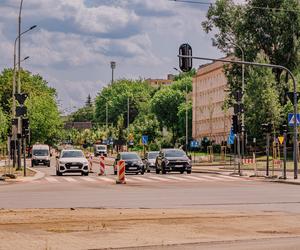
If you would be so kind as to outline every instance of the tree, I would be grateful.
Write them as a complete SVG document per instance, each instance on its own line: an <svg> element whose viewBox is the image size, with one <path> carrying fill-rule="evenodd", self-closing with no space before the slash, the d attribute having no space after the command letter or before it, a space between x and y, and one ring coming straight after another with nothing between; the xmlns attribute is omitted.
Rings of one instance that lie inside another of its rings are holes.
<svg viewBox="0 0 300 250"><path fill-rule="evenodd" d="M86 105L86 107L92 107L93 105L92 100L90 94L89 94L87 98Z"/></svg>
<svg viewBox="0 0 300 250"><path fill-rule="evenodd" d="M180 104L185 101L184 94L179 90L175 90L170 87L165 87L167 88L163 88L157 92L156 93L153 97L151 101L151 106L152 110L162 125L172 130L173 134L173 142L175 142L175 138L178 137L178 117L177 115Z"/></svg>
<svg viewBox="0 0 300 250"><path fill-rule="evenodd" d="M92 106L86 106L84 107L78 109L78 110L71 114L70 119L71 121L76 122L81 122L94 121L94 107Z"/></svg>
<svg viewBox="0 0 300 250"><path fill-rule="evenodd" d="M149 84L143 81L139 80L129 80L123 79L114 82L114 84L108 86L102 89L96 98L95 117L96 121L103 124L106 122L106 105L108 105L108 122L116 125L118 120L118 116L122 115L127 118L127 105L129 100L129 114L130 122L131 124L143 108L145 103L150 100L153 89Z"/></svg>
<svg viewBox="0 0 300 250"><path fill-rule="evenodd" d="M62 129L62 122L60 118L59 111L55 99L50 94L45 93L42 95L35 95L31 94L28 100L26 101L26 105L28 109L28 115L30 124L31 142L34 143L36 142L52 144L56 142L56 140L60 138L60 134Z"/></svg>
<svg viewBox="0 0 300 250"><path fill-rule="evenodd" d="M245 59L249 61L255 61L257 54L261 51L267 56L272 64L277 64L285 66L291 70L295 70L299 65L299 53L300 45L299 41L300 31L300 3L296 0L248 0L245 5L235 5L233 0L218 0L215 4L210 7L207 13L207 20L202 23L204 30L209 33L218 29L219 32L216 33L214 38L215 44L221 51L227 53L234 48L234 54L241 59L241 51L233 44L237 44L242 47L245 53ZM288 74L284 74L284 80L282 77L284 72L280 69L273 69L276 81L276 86L279 90L279 94L281 105L286 103L285 93L287 89ZM236 83L240 81L241 72L239 66L234 65L228 69L231 76L231 80Z"/></svg>
<svg viewBox="0 0 300 250"><path fill-rule="evenodd" d="M4 112L3 112L1 108L0 109L0 143L4 142L6 139L6 137L8 129L8 121L7 117Z"/></svg>
<svg viewBox="0 0 300 250"><path fill-rule="evenodd" d="M280 104L278 96L280 96L276 88L276 81L271 69L267 68L250 68L249 72L249 76L246 87L245 101L246 119L245 121L247 130L250 137L260 138L262 136L261 123L271 123L274 129L278 128L280 124L283 119L283 108ZM259 54L256 60L262 63L268 63L267 57L263 54Z"/></svg>

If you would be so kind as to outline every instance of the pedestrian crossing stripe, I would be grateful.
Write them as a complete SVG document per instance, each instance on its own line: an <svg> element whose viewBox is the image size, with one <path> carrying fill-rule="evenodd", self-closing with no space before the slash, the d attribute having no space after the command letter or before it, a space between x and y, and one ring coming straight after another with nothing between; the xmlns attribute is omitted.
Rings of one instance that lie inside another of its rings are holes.
<svg viewBox="0 0 300 250"><path fill-rule="evenodd" d="M170 175L158 176L154 175L142 176L132 176L128 175L130 176L126 176L126 180L133 183L138 182L144 183L167 182L200 182L198 183L205 182L217 182L240 181L250 181L246 178L237 177L233 177L224 175L212 176L214 175L202 175L196 176L190 175L178 176ZM44 180L50 183L61 183L64 181L71 183L75 183L81 181L93 183L97 182L101 182L114 183L117 177L113 176L93 176L77 177L71 176L55 177L49 176L39 180L33 181L36 183L40 183Z"/></svg>

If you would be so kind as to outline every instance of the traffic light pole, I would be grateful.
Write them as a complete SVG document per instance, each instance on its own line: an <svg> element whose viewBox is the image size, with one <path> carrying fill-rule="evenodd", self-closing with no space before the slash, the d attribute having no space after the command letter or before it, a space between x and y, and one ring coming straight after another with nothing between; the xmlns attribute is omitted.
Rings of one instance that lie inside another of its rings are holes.
<svg viewBox="0 0 300 250"><path fill-rule="evenodd" d="M267 143L266 150L267 157L266 168L266 175L268 178L269 174L269 162L270 146L270 133L267 133L266 136Z"/></svg>
<svg viewBox="0 0 300 250"><path fill-rule="evenodd" d="M296 80L293 74L289 69L285 67L280 65L251 62L245 61L239 61L223 59L219 59L203 57L196 57L192 56L192 51L188 52L182 49L179 49L179 65L182 66L188 66L188 70L190 69L192 65L192 59L203 60L217 62L223 62L233 64L245 65L262 67L273 68L281 69L285 71L289 74L292 79L293 83L294 105L294 117L297 117L298 108L297 105L297 85ZM295 124L294 129L294 134L293 147L294 153L293 151L294 158L293 156L294 162L294 179L298 179L298 134L297 127ZM182 62L183 60L182 59L190 60L190 62ZM185 72L186 70L181 67L181 70ZM185 55L183 53L189 53Z"/></svg>

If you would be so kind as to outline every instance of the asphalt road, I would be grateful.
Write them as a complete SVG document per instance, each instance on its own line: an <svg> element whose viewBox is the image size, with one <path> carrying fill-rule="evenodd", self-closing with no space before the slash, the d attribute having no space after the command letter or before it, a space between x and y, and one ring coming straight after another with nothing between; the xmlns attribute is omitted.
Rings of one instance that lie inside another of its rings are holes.
<svg viewBox="0 0 300 250"><path fill-rule="evenodd" d="M97 176L98 167L96 163L92 168L96 171L87 177L78 175L55 176L54 159L50 168L39 166L35 168L47 174L43 179L27 183L23 183L4 185L0 185L0 208L58 208L83 207L128 208L206 208L226 210L236 210L240 211L244 209L256 211L279 211L300 212L300 207L299 186L273 183L256 180L243 177L231 177L220 175L193 173L191 175L174 173L165 175L157 175L154 173L147 173L143 176L139 176L131 175L127 176L127 184L119 185L115 184L115 177L112 173L112 167L107 167L107 176Z"/></svg>

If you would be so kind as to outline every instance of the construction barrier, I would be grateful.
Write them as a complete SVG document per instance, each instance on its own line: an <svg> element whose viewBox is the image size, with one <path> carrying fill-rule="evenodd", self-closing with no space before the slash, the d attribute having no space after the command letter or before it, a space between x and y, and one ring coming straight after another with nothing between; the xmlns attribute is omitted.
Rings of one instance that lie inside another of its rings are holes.
<svg viewBox="0 0 300 250"><path fill-rule="evenodd" d="M116 184L126 184L125 177L125 162L124 160L120 160L117 164L117 177Z"/></svg>
<svg viewBox="0 0 300 250"><path fill-rule="evenodd" d="M105 175L105 158L106 157L102 156L100 158L100 171L98 175Z"/></svg>
<svg viewBox="0 0 300 250"><path fill-rule="evenodd" d="M245 164L255 164L255 159L251 158L245 159L247 158L243 159L242 158L242 163Z"/></svg>

